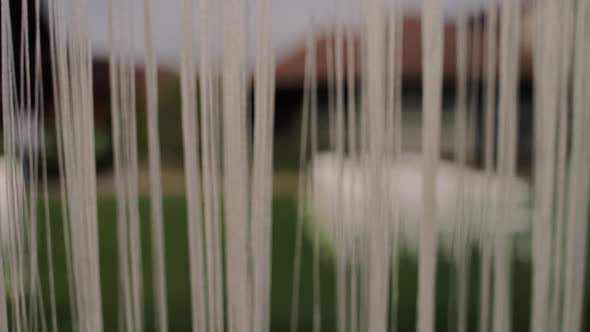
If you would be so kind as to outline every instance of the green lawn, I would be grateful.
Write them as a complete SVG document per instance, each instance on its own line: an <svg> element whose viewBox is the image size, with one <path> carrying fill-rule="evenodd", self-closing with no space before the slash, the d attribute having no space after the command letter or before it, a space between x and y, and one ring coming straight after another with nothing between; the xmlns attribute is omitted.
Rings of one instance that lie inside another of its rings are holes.
<svg viewBox="0 0 590 332"><path fill-rule="evenodd" d="M171 331L190 330L190 298L187 250L186 205L183 196L166 196L164 203L166 226L166 253L169 319ZM295 201L291 195L275 197L274 206L272 300L272 331L288 331L290 314L292 266L295 226ZM101 270L105 331L115 331L118 326L117 282L118 274L116 230L116 200L111 196L104 196L98 201L100 240ZM57 286L57 296L60 330L70 330L69 306L66 279L62 228L58 199L51 202L51 214ZM416 264L412 257L407 256L402 259L400 267L400 278L399 331L413 331L415 318L416 276ZM528 331L530 281L530 263L513 262L513 313L514 331ZM154 321L151 283L149 205L149 200L145 197L141 201L144 281L145 285L145 313L147 330L153 329ZM323 331L332 331L335 313L334 298L334 265L327 255L321 262L321 296ZM311 241L304 237L302 272L300 331L311 331ZM440 262L437 284L437 331L453 330L453 324L447 320L450 312L449 283L449 264ZM478 310L477 299L477 286L475 282L471 285L470 330L475 330ZM473 259L473 280L477 280L478 261ZM47 268L43 263L41 274L47 283ZM41 245L45 246L44 235L40 233Z"/></svg>

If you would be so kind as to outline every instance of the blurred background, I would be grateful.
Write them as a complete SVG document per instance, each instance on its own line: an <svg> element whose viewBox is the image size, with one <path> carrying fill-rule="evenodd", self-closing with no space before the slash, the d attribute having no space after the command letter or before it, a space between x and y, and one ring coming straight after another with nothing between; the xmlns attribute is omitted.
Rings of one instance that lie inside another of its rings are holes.
<svg viewBox="0 0 590 332"><path fill-rule="evenodd" d="M334 38L332 31L337 21L360 34L359 1L309 0L274 0L273 5L273 43L276 55L275 176L275 226L273 236L273 331L287 330L289 324L291 279L298 167L305 54L305 36L312 21L315 30L318 70L321 147L327 146L329 96L331 88L326 60L327 46ZM172 330L184 330L190 327L190 308L186 230L186 203L184 197L183 153L180 105L179 56L180 52L179 1L153 0L155 14L155 44L158 57L159 111L167 250L169 302ZM101 270L107 326L116 328L117 304L116 218L116 203L113 183L110 108L108 20L108 0L89 0L91 13L90 22L93 50L93 72L96 148L96 161L99 168L99 199ZM485 0L446 0L445 5L444 94L441 151L444 158L452 160L456 75L455 18L463 14L469 16L469 120L473 128L468 137L469 160L476 168L482 164L482 125L484 76L482 67ZM419 152L421 145L421 55L420 0L404 0L402 84L403 88L403 141L405 150ZM51 215L54 227L58 301L60 324L65 330L69 326L67 285L63 280L65 266L58 185L58 157L53 118L55 107L53 102L47 16L43 10L41 31L44 98L42 107L46 126L47 160L51 178ZM530 177L532 128L532 69L529 30L531 11L524 10L521 54L519 97L519 172L526 177ZM151 282L147 161L143 44L138 41L136 65L138 133L140 158L140 184L145 283ZM516 262L514 267L515 303L515 331L525 331L528 327L528 316L530 263ZM402 261L404 287L400 295L400 325L411 330L415 320L416 264L409 258ZM333 327L333 262L327 259L322 262L323 307L326 331ZM30 14L34 12L34 0L10 0L16 69L23 67L20 55L22 5L28 6ZM301 331L307 331L311 325L311 299L309 259L303 259ZM443 286L437 299L437 308L441 313L440 330L452 330L450 323L445 320L450 290ZM248 15L247 25L249 70L253 70L255 36L252 15ZM448 268L443 258L440 285L448 284ZM145 286L146 312L152 311L150 286ZM476 324L477 298L473 298L474 304L470 312L470 324ZM311 256L310 241L304 243L304 257ZM141 1L137 0L137 23L141 22ZM34 41L33 21L29 19L31 36L30 41ZM138 25L137 40L144 40ZM220 27L212 29L213 41ZM363 80L358 69L357 81ZM28 144L25 136L20 144ZM220 14L214 9L212 15ZM211 20L215 24L222 20Z"/></svg>
<svg viewBox="0 0 590 332"><path fill-rule="evenodd" d="M275 162L277 170L289 171L297 168L305 53L305 37L309 30L309 23L313 22L316 39L320 120L320 128L326 129L331 85L326 61L328 44L334 40L333 29L338 21L360 38L358 1L339 1L336 7L334 0L296 1L276 0L273 4L273 28L272 37L276 55L276 81ZM444 105L442 141L442 155L450 158L453 148L453 115L456 79L456 35L454 19L460 15L469 16L469 72L468 76L470 121L474 129L469 135L468 149L472 161L477 163L481 158L482 140L480 127L483 104L483 37L485 0L448 0L444 2L446 16L444 62ZM157 14L154 21L155 43L159 66L159 105L162 154L166 174L182 166L182 141L180 127L180 93L179 72L180 46L178 14L180 10L178 1L154 0L154 10ZM419 151L421 144L421 80L420 1L404 0L403 47L403 140L405 150ZM108 1L90 0L90 26L94 53L93 64L94 97L97 149L97 161L102 170L107 173L110 162L110 87L108 55ZM523 34L520 86L520 112L522 128L519 132L519 156L523 166L530 161L530 119L532 76L528 31L525 27ZM50 148L50 168L55 172L55 136L52 132L53 103L47 17L43 11L41 31L44 97L43 105L47 125L47 142ZM143 43L138 41L136 63L137 107L140 153L144 161L146 156L145 93L143 62ZM19 69L21 0L10 0L16 63ZM247 45L248 69L253 73L254 46L255 38L252 15L248 15L246 35L250 41ZM219 32L219 20L212 20L212 40ZM141 25L136 25L136 40L143 41ZM214 59L219 59L220 49L214 46L212 52ZM29 13L34 13L34 1L28 1ZM136 23L140 24L142 10L137 10ZM530 11L525 11L525 25L529 24ZM31 17L29 31L34 37L34 25ZM213 9L212 16L219 15L219 9ZM30 38L30 48L32 52L34 38ZM137 8L141 9L141 1L135 1ZM360 69L356 80L361 81Z"/></svg>

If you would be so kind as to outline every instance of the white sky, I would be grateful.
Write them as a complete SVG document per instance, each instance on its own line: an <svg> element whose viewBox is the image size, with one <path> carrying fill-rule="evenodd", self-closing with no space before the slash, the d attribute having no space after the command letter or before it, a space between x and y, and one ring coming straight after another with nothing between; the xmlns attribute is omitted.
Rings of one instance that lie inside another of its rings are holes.
<svg viewBox="0 0 590 332"><path fill-rule="evenodd" d="M339 17L351 24L355 24L359 19L363 0L272 0L273 29L272 34L273 43L278 59L301 47L311 16L319 26L329 26ZM180 44L180 5L182 0L151 0L153 5L155 44L160 64L174 69L179 64ZM89 0L92 31L93 47L96 55L108 55L108 0ZM442 0L447 17L451 17L464 10L469 11L474 11L482 8L487 0ZM245 31L251 46L255 40L253 14L254 0L245 0L248 11L248 22ZM136 36L135 40L143 41L141 24L143 12L142 8L143 0L134 0L136 7ZM409 13L418 11L421 5L421 0L401 0L404 10ZM211 33L212 37L219 36L219 28L213 28ZM251 61L254 57L253 48L247 51ZM220 9L212 9L212 15L220 15ZM214 54L218 54L219 48L213 46ZM219 26L221 19L211 20ZM198 19L198 7L194 12ZM137 47L143 47L143 43L138 43ZM388 3L394 3L390 0L384 0ZM222 1L212 1L218 4ZM197 37L198 31L194 32Z"/></svg>

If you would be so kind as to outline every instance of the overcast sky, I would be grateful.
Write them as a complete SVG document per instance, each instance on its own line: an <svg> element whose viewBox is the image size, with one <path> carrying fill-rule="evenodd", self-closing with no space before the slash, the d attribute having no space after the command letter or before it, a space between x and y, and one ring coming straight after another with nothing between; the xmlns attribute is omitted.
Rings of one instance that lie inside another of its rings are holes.
<svg viewBox="0 0 590 332"><path fill-rule="evenodd" d="M304 36L312 16L319 26L330 26L338 17L351 24L357 24L359 19L360 7L364 0L272 0L273 23L272 40L278 59L301 47ZM153 5L155 42L160 64L166 66L174 68L179 63L180 45L180 6L181 0L151 0ZM97 55L106 55L108 51L108 0L90 0L92 34L94 50ZM461 11L473 12L481 9L487 0L443 0L446 17L451 18ZM252 43L255 39L253 24L253 5L256 0L245 0L248 11L248 26L245 30L248 40ZM136 36L136 40L143 40L141 29L142 0L133 0L136 4ZM416 13L421 5L421 0L401 0L406 13ZM250 62L253 58L253 50L251 48L248 52ZM212 9L212 18L219 14L219 10ZM211 33L214 38L219 28L213 28ZM221 24L219 19L214 19L214 23ZM394 1L384 0L389 4ZM222 1L212 1L218 4ZM214 52L220 51L214 47ZM144 45L139 43L138 48ZM196 8L195 14L199 15Z"/></svg>

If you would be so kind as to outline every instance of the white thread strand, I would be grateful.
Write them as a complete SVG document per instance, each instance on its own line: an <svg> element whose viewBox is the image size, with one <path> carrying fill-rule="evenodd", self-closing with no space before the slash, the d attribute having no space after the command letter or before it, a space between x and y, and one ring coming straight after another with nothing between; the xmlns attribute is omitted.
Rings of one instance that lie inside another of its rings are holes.
<svg viewBox="0 0 590 332"><path fill-rule="evenodd" d="M182 116L182 125L184 156L185 186L188 214L188 232L190 269L191 299L192 310L191 315L193 330L202 331L207 330L204 275L203 238L201 224L201 203L199 170L198 166L197 143L196 89L192 32L194 28L194 5L192 0L184 0L181 7L183 47L181 60Z"/></svg>
<svg viewBox="0 0 590 332"><path fill-rule="evenodd" d="M494 170L495 123L496 105L497 45L498 10L494 1L490 1L486 9L487 24L485 26L485 58L484 69L485 77L484 134L484 166L487 182L493 176ZM490 327L490 305L491 301L490 297L491 257L491 248L489 235L482 233L480 241L480 253L481 257L480 270L480 285L479 332L488 332ZM483 204L480 217L484 220L491 221L491 210L495 208L492 202L487 202Z"/></svg>
<svg viewBox="0 0 590 332"><path fill-rule="evenodd" d="M499 175L508 178L515 176L516 159L516 135L518 116L517 111L518 47L520 28L520 5L509 1L500 1L500 39L499 88L498 155L498 169ZM506 219L511 219L511 211L506 211L505 206L513 200L511 192L506 190L506 180L503 180L498 191L498 198L497 228L494 240L494 287L493 332L506 332L511 330L510 281L511 242L506 231Z"/></svg>
<svg viewBox="0 0 590 332"><path fill-rule="evenodd" d="M248 189L248 171L247 144L249 140L247 135L245 97L246 89L243 58L244 46L243 30L244 22L244 5L242 0L224 0L223 5L223 19L225 26L223 33L223 43L222 98L224 102L222 106L223 150L223 181L226 245L226 260L227 268L226 277L228 316L228 325L229 331L241 332L247 330L251 316L250 294L251 288L248 287L248 265L250 254L248 244L248 228L250 224L247 197Z"/></svg>
<svg viewBox="0 0 590 332"><path fill-rule="evenodd" d="M334 136L334 147L337 160L344 160L345 144L345 119L344 108L345 106L344 93L344 29L342 19L338 18L334 34L334 77L335 97ZM336 223L334 231L334 240L336 243L336 275L335 290L336 296L337 330L342 331L348 330L345 317L348 297L346 286L346 240L343 236L343 231L340 225ZM342 219L341 213L343 205L349 202L343 202L342 195L342 191L344 187L342 183L342 168L336 170L339 185L336 194L337 195L336 202L333 206L336 219Z"/></svg>
<svg viewBox="0 0 590 332"><path fill-rule="evenodd" d="M152 23L152 5L151 0L144 0L144 28L146 75L146 91L147 101L146 105L148 134L148 150L150 181L150 200L152 229L152 258L154 281L154 292L157 326L158 332L166 332L168 328L167 297L166 282L165 244L161 179L160 150L160 136L158 126L158 82L157 65L155 57Z"/></svg>
<svg viewBox="0 0 590 332"><path fill-rule="evenodd" d="M299 305L301 270L301 264L303 233L303 226L305 214L308 185L307 173L305 169L310 143L311 94L312 66L313 62L311 57L315 57L314 39L310 28L306 36L304 75L302 106L302 117L300 135L299 166L297 194L297 210L295 230L295 239L293 264L291 302L290 331L294 332L298 330L299 316Z"/></svg>
<svg viewBox="0 0 590 332"><path fill-rule="evenodd" d="M583 289L586 260L585 255L587 248L588 200L590 177L587 164L590 159L590 155L583 142L588 142L588 125L590 118L587 106L588 98L584 88L589 82L590 68L588 57L590 50L590 45L583 36L587 34L590 27L587 22L590 15L590 6L586 1L580 1L576 9L574 46L574 61L573 94L572 143L568 180L568 213L566 223L566 238L564 283L565 287L561 331L580 331L582 322L583 292L579 291Z"/></svg>
<svg viewBox="0 0 590 332"><path fill-rule="evenodd" d="M252 172L251 231L251 241L255 244L252 252L253 266L253 322L252 331L268 331L270 322L267 313L270 309L269 302L270 295L267 291L270 286L269 282L270 268L270 248L272 229L272 169L273 103L270 97L274 92L272 88L272 57L270 45L270 0L259 0L256 4L258 12L256 16L258 21L257 30L257 56L255 82L254 138Z"/></svg>
<svg viewBox="0 0 590 332"><path fill-rule="evenodd" d="M422 19L422 33L423 97L423 124L422 128L423 154L423 196L424 208L420 228L418 268L418 314L417 331L424 332L434 331L434 322L435 318L434 305L437 237L435 232L436 202L436 180L437 164L439 159L442 79L443 26L440 2L436 0L424 1Z"/></svg>
<svg viewBox="0 0 590 332"><path fill-rule="evenodd" d="M217 198L214 169L217 167L215 155L216 146L214 137L212 136L215 131L213 118L216 111L213 107L213 90L211 74L209 53L210 41L208 36L209 28L209 4L207 0L202 0L199 7L200 15L199 32L200 30L199 64L200 82L199 86L200 98L201 126L202 162L203 182L204 228L205 234L207 283L208 324L211 331L223 331L222 311L223 303L223 295L219 288L223 277L218 267L221 265L220 243L218 234L220 230L220 220L217 215L216 208L216 196Z"/></svg>
<svg viewBox="0 0 590 332"><path fill-rule="evenodd" d="M385 196L387 196L386 187L383 181L385 173L384 163L386 150L386 106L385 81L386 77L384 69L386 64L386 23L385 16L383 12L384 2L377 0L367 2L366 9L365 27L366 47L366 70L367 108L363 110L366 116L367 140L366 154L367 153L366 165L370 171L365 180L367 185L373 188L374 197L365 207L367 213L366 218L375 224L369 230L369 243L367 243L367 279L366 292L367 304L367 324L365 328L369 331L386 331L388 322L387 311L388 295L390 253L389 240L389 227L387 223Z"/></svg>
<svg viewBox="0 0 590 332"><path fill-rule="evenodd" d="M460 169L457 181L458 188L455 217L458 225L454 231L453 249L454 277L451 283L455 282L456 296L456 324L454 328L459 332L466 332L467 326L468 274L468 241L467 236L468 226L465 213L467 207L465 201L465 180L463 176L467 157L466 147L468 126L467 113L467 86L468 70L467 66L468 40L468 30L467 19L462 12L456 21L457 34L456 39L456 66L457 72L455 106L455 126L454 130L455 144L455 160ZM452 304L449 300L449 312L452 312Z"/></svg>

